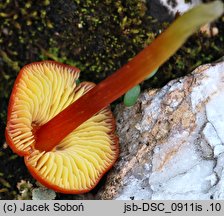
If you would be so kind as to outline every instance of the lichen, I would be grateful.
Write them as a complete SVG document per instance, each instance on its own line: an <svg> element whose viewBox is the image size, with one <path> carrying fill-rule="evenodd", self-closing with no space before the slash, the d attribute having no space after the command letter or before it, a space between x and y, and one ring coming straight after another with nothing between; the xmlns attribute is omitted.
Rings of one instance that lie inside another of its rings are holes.
<svg viewBox="0 0 224 216"><path fill-rule="evenodd" d="M46 188L40 187L38 188L36 188L32 190L32 200L51 200L55 199L56 195L56 193L52 190Z"/></svg>

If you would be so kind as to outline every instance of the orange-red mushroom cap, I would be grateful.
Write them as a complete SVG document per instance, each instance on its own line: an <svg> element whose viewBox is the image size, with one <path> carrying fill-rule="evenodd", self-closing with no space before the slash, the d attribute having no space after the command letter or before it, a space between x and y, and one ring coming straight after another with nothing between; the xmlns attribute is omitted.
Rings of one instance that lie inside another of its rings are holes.
<svg viewBox="0 0 224 216"><path fill-rule="evenodd" d="M15 82L9 104L6 131L6 141L14 152L24 157L25 163L32 175L40 182L47 187L59 192L66 193L82 193L87 192L94 188L103 175L110 169L116 160L118 155L118 138L114 135L115 125L114 119L110 110L108 107L103 109L78 127L69 134L52 149L49 151L40 150L35 148L35 144L36 138L35 134L39 127L46 123L72 103L94 87L94 83L84 82L78 85L76 83L79 76L79 69L59 63L51 61L44 61L30 64L22 68ZM46 139L46 145L50 142Z"/></svg>
<svg viewBox="0 0 224 216"><path fill-rule="evenodd" d="M24 67L20 72L15 84L10 100L7 125L6 130L6 139L13 150L25 158L26 164L33 176L45 185L55 190L66 193L79 193L91 190L97 183L102 175L112 166L116 159L118 154L118 143L117 138L114 134L114 120L109 109L105 107L133 87L141 82L170 57L185 41L193 32L202 25L214 20L223 14L223 4L220 0L207 4L203 4L191 10L175 20L173 24L141 52L125 65L95 87L90 83L83 83L77 86L76 83L79 73L78 69L76 68L49 61L34 63ZM45 142L45 137L49 138Z"/></svg>

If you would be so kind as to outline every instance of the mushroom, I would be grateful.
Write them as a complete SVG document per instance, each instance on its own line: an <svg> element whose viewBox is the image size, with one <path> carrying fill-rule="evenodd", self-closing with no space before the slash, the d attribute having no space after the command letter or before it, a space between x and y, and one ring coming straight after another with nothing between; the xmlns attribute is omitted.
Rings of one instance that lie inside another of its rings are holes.
<svg viewBox="0 0 224 216"><path fill-rule="evenodd" d="M200 5L190 10L178 18L161 34L148 46L145 48L126 64L93 88L86 94L74 103L69 106L58 115L41 127L37 132L37 143L35 144L39 149L45 146L46 139L51 141L51 146L48 146L48 151L52 148L74 129L100 110L127 92L127 91L141 82L147 77L151 76L157 68L159 68L169 57L173 55L182 44L186 41L188 37L196 31L200 26L212 21L222 15L223 11L223 3L219 1L215 1L210 3ZM60 137L58 134L60 130Z"/></svg>
<svg viewBox="0 0 224 216"><path fill-rule="evenodd" d="M47 122L63 110L69 105L88 92L95 84L88 82L84 82L78 85L76 83L79 76L79 71L77 68L51 61L44 61L29 64L22 68L15 82L9 103L8 114L8 118L6 130L6 140L13 151L24 157L25 163L33 177L47 187L59 192L68 193L82 193L91 190L98 182L103 175L114 163L118 155L118 138L114 135L115 123L109 107L104 108L99 112L90 118L69 134L54 147L49 151L39 149L35 147L36 139L36 132L40 126ZM51 141L46 140L46 145Z"/></svg>
<svg viewBox="0 0 224 216"><path fill-rule="evenodd" d="M32 175L44 185L57 191L65 193L83 193L89 191L94 188L104 173L112 167L118 156L118 139L114 134L115 123L112 114L108 107L111 102L115 100L131 88L141 82L170 57L185 41L192 33L202 25L215 19L223 13L223 5L219 0L208 4L203 4L191 10L179 18L164 32L159 36L147 47L120 69L97 85L87 82L82 83L79 85L75 84L79 74L79 69L73 67L50 61L37 62L26 66L21 70L16 80L9 103L7 124L6 131L6 138L7 142L14 151L25 158L25 162Z"/></svg>

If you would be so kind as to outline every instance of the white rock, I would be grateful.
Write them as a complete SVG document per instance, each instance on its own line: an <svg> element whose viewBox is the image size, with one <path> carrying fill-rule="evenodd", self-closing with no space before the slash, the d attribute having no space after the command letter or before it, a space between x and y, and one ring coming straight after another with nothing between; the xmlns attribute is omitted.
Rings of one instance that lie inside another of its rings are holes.
<svg viewBox="0 0 224 216"><path fill-rule="evenodd" d="M120 139L121 155L114 169L108 177L105 189L98 194L100 199L199 199L224 199L224 193L224 94L224 62L205 65L198 68L189 76L172 81L160 90L153 90L143 93L138 103L132 108L126 108L121 105L117 110L117 129Z"/></svg>
<svg viewBox="0 0 224 216"><path fill-rule="evenodd" d="M161 22L170 22L174 19L176 15L182 14L184 13L193 7L197 5L203 1L199 0L194 0L186 2L184 1L186 0L144 0L142 1L147 2L148 10L149 15ZM208 32L208 28L204 28L204 32ZM213 31L215 32L213 33L217 33L217 29Z"/></svg>
<svg viewBox="0 0 224 216"><path fill-rule="evenodd" d="M171 13L176 14L178 12L182 14L183 13L190 9L196 5L200 4L201 2L201 0L194 0L187 2L184 0L171 0L173 1L167 0L159 0L163 6L164 5Z"/></svg>

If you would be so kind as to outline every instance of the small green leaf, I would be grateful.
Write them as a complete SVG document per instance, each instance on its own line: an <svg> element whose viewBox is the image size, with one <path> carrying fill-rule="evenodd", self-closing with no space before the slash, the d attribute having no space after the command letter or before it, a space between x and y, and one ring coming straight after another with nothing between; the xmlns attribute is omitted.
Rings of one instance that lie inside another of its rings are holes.
<svg viewBox="0 0 224 216"><path fill-rule="evenodd" d="M126 93L124 97L124 105L128 107L131 106L133 106L136 102L140 93L141 89L140 90L140 85L138 85L134 87L127 92Z"/></svg>

